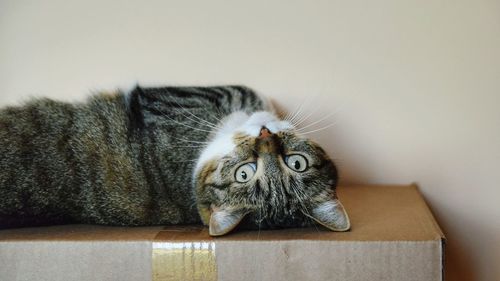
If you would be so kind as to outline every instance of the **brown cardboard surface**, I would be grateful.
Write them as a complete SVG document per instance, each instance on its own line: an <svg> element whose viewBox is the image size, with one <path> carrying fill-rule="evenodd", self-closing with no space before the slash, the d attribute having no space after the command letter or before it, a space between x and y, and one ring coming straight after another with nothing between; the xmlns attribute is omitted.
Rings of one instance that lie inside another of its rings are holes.
<svg viewBox="0 0 500 281"><path fill-rule="evenodd" d="M145 240L150 241L155 238L159 231L163 229L165 226L145 227L116 227L89 225L62 225L56 226L0 230L0 242L11 241L39 241L43 240L48 241L118 241L122 240L137 241Z"/></svg>
<svg viewBox="0 0 500 281"><path fill-rule="evenodd" d="M75 225L5 230L0 230L0 280L192 280L407 280L442 280L443 235L418 191L416 186L348 186L338 188L338 194L350 217L352 229L347 232L331 232L319 226L305 229L290 229L266 231L237 231L226 236L214 238L209 236L206 228L198 226L148 227L131 228Z"/></svg>
<svg viewBox="0 0 500 281"><path fill-rule="evenodd" d="M57 226L3 230L0 231L0 280L52 280L80 280L84 281L99 280L150 280L152 273L151 269L152 257L152 240L163 227L145 227L135 228L113 227L78 225Z"/></svg>
<svg viewBox="0 0 500 281"><path fill-rule="evenodd" d="M339 188L338 193L350 217L352 228L349 232L332 232L319 226L313 228L257 231L238 231L222 237L209 237L207 228L199 227L170 227L160 231L153 244L153 281L189 280L324 280L416 280L414 281L443 280L443 235L415 185L410 186L351 186ZM209 262L215 258L216 263Z"/></svg>
<svg viewBox="0 0 500 281"><path fill-rule="evenodd" d="M253 231L237 231L228 235L214 238L209 236L207 228L199 227L190 227L189 231L183 231L183 227L168 227L161 231L156 238L157 241L163 240L182 241L202 241L217 240L221 241L238 240L314 240L357 241L418 241L441 240L444 236L414 184L409 186L353 186L339 187L338 192L339 197L349 215L351 222L351 230L347 232L332 232L320 226L300 229Z"/></svg>
<svg viewBox="0 0 500 281"><path fill-rule="evenodd" d="M441 244L435 241L384 242L378 241L365 242L341 241L287 240L288 241L258 243L254 241L232 241L216 244L217 269L219 281L240 280L298 280L323 280L346 281L378 280L383 281L442 281Z"/></svg>
<svg viewBox="0 0 500 281"><path fill-rule="evenodd" d="M151 280L152 271L151 266L152 260L151 251L151 241L63 241L40 240L36 241L9 241L0 243L0 281L32 281L66 281L73 280L84 281L107 280Z"/></svg>

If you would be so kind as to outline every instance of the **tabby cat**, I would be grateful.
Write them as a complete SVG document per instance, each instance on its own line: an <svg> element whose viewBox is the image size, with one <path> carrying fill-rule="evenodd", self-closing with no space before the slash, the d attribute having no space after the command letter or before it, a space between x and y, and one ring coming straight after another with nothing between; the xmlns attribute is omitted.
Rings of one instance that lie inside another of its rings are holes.
<svg viewBox="0 0 500 281"><path fill-rule="evenodd" d="M240 86L188 87L136 88L129 93L97 94L84 103L72 104L45 99L34 100L18 107L7 107L0 110L0 228L79 223L124 226L186 224L202 223L209 226L210 236L224 235L239 225L244 228L278 228L307 226L315 222L335 231L344 231L350 228L349 219L336 195L337 171L332 161L319 146L298 133L291 122L279 119L270 106L250 89Z"/></svg>

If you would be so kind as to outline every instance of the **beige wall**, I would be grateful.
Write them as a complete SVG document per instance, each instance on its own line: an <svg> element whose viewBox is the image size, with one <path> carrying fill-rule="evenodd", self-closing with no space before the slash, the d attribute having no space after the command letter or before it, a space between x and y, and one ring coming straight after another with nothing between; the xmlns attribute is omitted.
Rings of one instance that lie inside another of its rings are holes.
<svg viewBox="0 0 500 281"><path fill-rule="evenodd" d="M68 100L82 99L90 90L128 87L137 81L144 84L190 84L243 83L274 99L283 107L291 111L303 102L302 113L313 112L310 123L331 112L336 113L311 129L336 122L333 127L311 134L329 150L340 166L344 182L383 183L418 183L448 237L447 280L500 280L500 2L487 0L451 1L393 0L371 1L206 1L115 1L0 1L0 105L9 104L34 96L47 96Z"/></svg>

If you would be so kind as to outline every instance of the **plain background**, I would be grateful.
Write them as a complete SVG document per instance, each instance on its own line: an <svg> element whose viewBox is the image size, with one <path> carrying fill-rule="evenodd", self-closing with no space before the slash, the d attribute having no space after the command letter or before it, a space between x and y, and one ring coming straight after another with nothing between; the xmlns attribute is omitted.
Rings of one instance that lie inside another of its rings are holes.
<svg viewBox="0 0 500 281"><path fill-rule="evenodd" d="M484 0L428 1L422 0L338 1L88 1L47 0L43 1L0 0L0 105L16 104L33 96L46 96L69 101L82 100L92 91L119 87L128 88L138 82L144 85L189 85L244 84L273 99L284 109L293 112L300 107L299 117L309 117L302 124L323 145L336 160L344 183L418 184L448 238L446 263L448 280L500 280L500 2Z"/></svg>

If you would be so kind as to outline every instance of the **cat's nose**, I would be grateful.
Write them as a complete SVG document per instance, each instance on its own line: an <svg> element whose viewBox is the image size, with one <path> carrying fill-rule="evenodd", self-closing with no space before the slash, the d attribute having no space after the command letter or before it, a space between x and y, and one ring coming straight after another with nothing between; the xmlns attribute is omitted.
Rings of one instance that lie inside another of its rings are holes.
<svg viewBox="0 0 500 281"><path fill-rule="evenodd" d="M272 134L266 127L262 127L260 131L259 138L266 138L272 135Z"/></svg>

